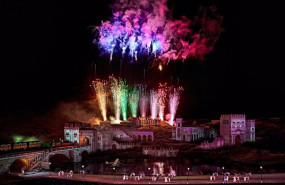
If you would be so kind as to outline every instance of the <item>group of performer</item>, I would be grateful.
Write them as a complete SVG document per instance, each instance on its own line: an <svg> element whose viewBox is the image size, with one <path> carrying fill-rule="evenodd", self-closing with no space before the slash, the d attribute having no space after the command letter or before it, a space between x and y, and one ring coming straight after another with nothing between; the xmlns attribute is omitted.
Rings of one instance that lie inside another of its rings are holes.
<svg viewBox="0 0 285 185"><path fill-rule="evenodd" d="M239 172L239 174L235 173L232 179L233 179L233 182L240 182L241 179L242 181L242 176ZM210 177L210 181L215 181L217 179L218 175L218 173L213 173ZM229 173L225 173L223 179L224 182L228 182L230 177L230 174ZM243 179L245 182L249 181L249 179L251 175L251 173L246 173L243 178Z"/></svg>

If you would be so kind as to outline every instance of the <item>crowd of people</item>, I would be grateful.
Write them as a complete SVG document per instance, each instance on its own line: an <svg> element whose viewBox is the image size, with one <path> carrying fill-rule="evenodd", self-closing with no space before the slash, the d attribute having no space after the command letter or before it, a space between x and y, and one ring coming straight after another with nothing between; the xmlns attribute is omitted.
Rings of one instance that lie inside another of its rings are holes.
<svg viewBox="0 0 285 185"><path fill-rule="evenodd" d="M129 174L129 177L127 173L124 173L123 176L123 180L131 180L138 181L146 178L144 171L137 174L133 172ZM242 182L240 181L248 182L250 178L251 175L252 177L251 173L245 173L244 176L239 173L235 173L232 177L232 182ZM164 182L171 182L172 178L176 175L172 173L168 173L165 177L164 175ZM223 182L229 182L231 175L229 172L225 172L223 178ZM214 181L218 179L219 174L216 172L211 174L210 177L210 181ZM158 181L162 175L158 173L154 175L153 175L151 179L153 181ZM66 172L66 178L72 178L73 176L73 171L71 170ZM58 174L58 176L65 176L65 172L63 171L59 171ZM84 170L80 170L80 175L82 175L83 179L86 173Z"/></svg>
<svg viewBox="0 0 285 185"><path fill-rule="evenodd" d="M71 169L70 171L66 172L66 177L68 178L72 178L73 174L73 172ZM65 174L65 172L63 171L59 171L58 174L58 176L64 176Z"/></svg>
<svg viewBox="0 0 285 185"><path fill-rule="evenodd" d="M138 173L140 174L135 174L136 173L132 172L129 177L128 174L124 174L123 176L123 180L132 180L132 179L136 181L139 180L145 179L145 173L143 172Z"/></svg>
<svg viewBox="0 0 285 185"><path fill-rule="evenodd" d="M242 177L243 176L239 173L237 173L239 174L235 173L232 178L233 182L240 182L242 179L244 182L248 182L251 175L251 173L244 173L246 174ZM228 172L224 174L223 178L223 182L229 182L230 178L230 173ZM213 173L210 177L210 181L215 181L217 178L218 177L218 173Z"/></svg>
<svg viewBox="0 0 285 185"><path fill-rule="evenodd" d="M123 180L132 180L136 181L140 180L145 179L145 174L146 173L142 172L138 174L136 174L133 172L129 174L131 175L129 177L128 174L124 173L126 174L123 174ZM174 174L170 173L168 175L164 177L166 183L167 182L171 182L171 180L174 176ZM157 181L161 176L161 174L157 173L157 174L152 176L151 180L153 181Z"/></svg>

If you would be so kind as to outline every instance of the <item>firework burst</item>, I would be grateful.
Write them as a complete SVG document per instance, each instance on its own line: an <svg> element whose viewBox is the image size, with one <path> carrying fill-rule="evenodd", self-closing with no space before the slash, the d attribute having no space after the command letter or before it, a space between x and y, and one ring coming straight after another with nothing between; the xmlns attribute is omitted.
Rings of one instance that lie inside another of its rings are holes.
<svg viewBox="0 0 285 185"><path fill-rule="evenodd" d="M174 126L173 125L173 121L175 117L176 113L179 103L180 95L183 90L183 88L181 87L176 88L172 87L171 89L170 87L169 94L169 104L170 120L170 125Z"/></svg>
<svg viewBox="0 0 285 185"><path fill-rule="evenodd" d="M159 84L158 95L158 102L159 116L160 120L164 120L164 113L165 105L167 94L167 84Z"/></svg>
<svg viewBox="0 0 285 185"><path fill-rule="evenodd" d="M149 100L149 95L146 91L146 87L144 86L140 86L140 94L141 92L140 97L139 104L141 116L145 118L147 113L147 111Z"/></svg>
<svg viewBox="0 0 285 185"><path fill-rule="evenodd" d="M127 111L128 95L128 87L126 83L126 81L121 81L121 99L120 97L121 101L121 107L123 120L127 120Z"/></svg>
<svg viewBox="0 0 285 185"><path fill-rule="evenodd" d="M121 97L122 91L120 82L120 78L118 81L115 77L111 76L109 78L110 84L110 88L113 100L114 109L115 113L115 121L116 123L120 122L121 103Z"/></svg>
<svg viewBox="0 0 285 185"><path fill-rule="evenodd" d="M116 0L114 5L112 6L113 15L109 21L102 21L101 25L94 28L94 30L98 36L94 39L94 43L97 44L102 53L110 55L110 62L113 58L113 53L120 52L122 56L126 55L137 60L139 56L153 56L161 59L165 64L169 59L176 60L183 60L187 58L195 58L203 60L205 55L212 51L223 30L222 25L223 17L216 14L216 7L205 8L201 8L200 16L196 16L193 20L189 19L184 16L178 20L173 20L170 12L167 6L167 0L145 0L141 1L135 0Z"/></svg>
<svg viewBox="0 0 285 185"><path fill-rule="evenodd" d="M157 118L158 110L158 93L153 89L151 90L150 91L150 103L151 117L153 120Z"/></svg>
<svg viewBox="0 0 285 185"><path fill-rule="evenodd" d="M129 95L129 104L132 116L133 117L137 117L137 111L138 105L140 94L139 87L138 89L135 85L130 92Z"/></svg>
<svg viewBox="0 0 285 185"><path fill-rule="evenodd" d="M96 93L96 96L103 120L106 121L107 119L107 82L102 80L103 81L97 80L92 82L92 86L95 91L92 91Z"/></svg>

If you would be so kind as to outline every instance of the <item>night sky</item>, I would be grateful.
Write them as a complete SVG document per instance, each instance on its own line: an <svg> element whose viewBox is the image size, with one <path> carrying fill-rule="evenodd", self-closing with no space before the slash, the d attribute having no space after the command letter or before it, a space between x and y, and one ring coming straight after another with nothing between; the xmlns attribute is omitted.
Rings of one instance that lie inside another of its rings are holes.
<svg viewBox="0 0 285 185"><path fill-rule="evenodd" d="M0 98L1 105L0 112L1 117L16 117L20 115L44 114L54 109L60 103L66 101L84 101L91 98L92 92L89 85L94 76L94 64L97 63L97 78L106 78L111 71L116 72L116 66L107 67L108 58L99 58L96 45L92 43L94 37L91 26L100 24L101 20L107 20L112 13L108 5L113 1L79 1L75 2L37 1L0 1L1 31L0 38L1 52L0 83L1 87ZM169 4L175 18L185 15L191 19L198 11L199 6L205 6L216 5L219 14L224 17L224 30L212 53L206 56L206 61L185 60L184 66L177 61L177 64L165 69L161 75L156 71L148 72L153 81L169 81L172 74L174 79L180 78L180 83L185 89L178 112L180 116L187 118L216 118L225 113L246 113L250 118L285 116L284 109L285 98L283 58L283 48L276 45L283 43L280 35L285 33L277 27L282 24L280 6L276 4L263 4L262 7L267 7L266 11L260 8L260 1L248 5L246 1L227 1L183 0L178 1L170 1Z"/></svg>

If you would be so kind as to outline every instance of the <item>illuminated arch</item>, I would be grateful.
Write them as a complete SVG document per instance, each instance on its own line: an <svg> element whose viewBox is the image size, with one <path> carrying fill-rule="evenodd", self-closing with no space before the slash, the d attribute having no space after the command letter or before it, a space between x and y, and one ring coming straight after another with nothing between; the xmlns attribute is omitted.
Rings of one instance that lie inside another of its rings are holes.
<svg viewBox="0 0 285 185"><path fill-rule="evenodd" d="M29 162L25 159L23 158L19 158L15 160L10 166L10 172L13 173L22 173L22 170L26 170L29 166Z"/></svg>

